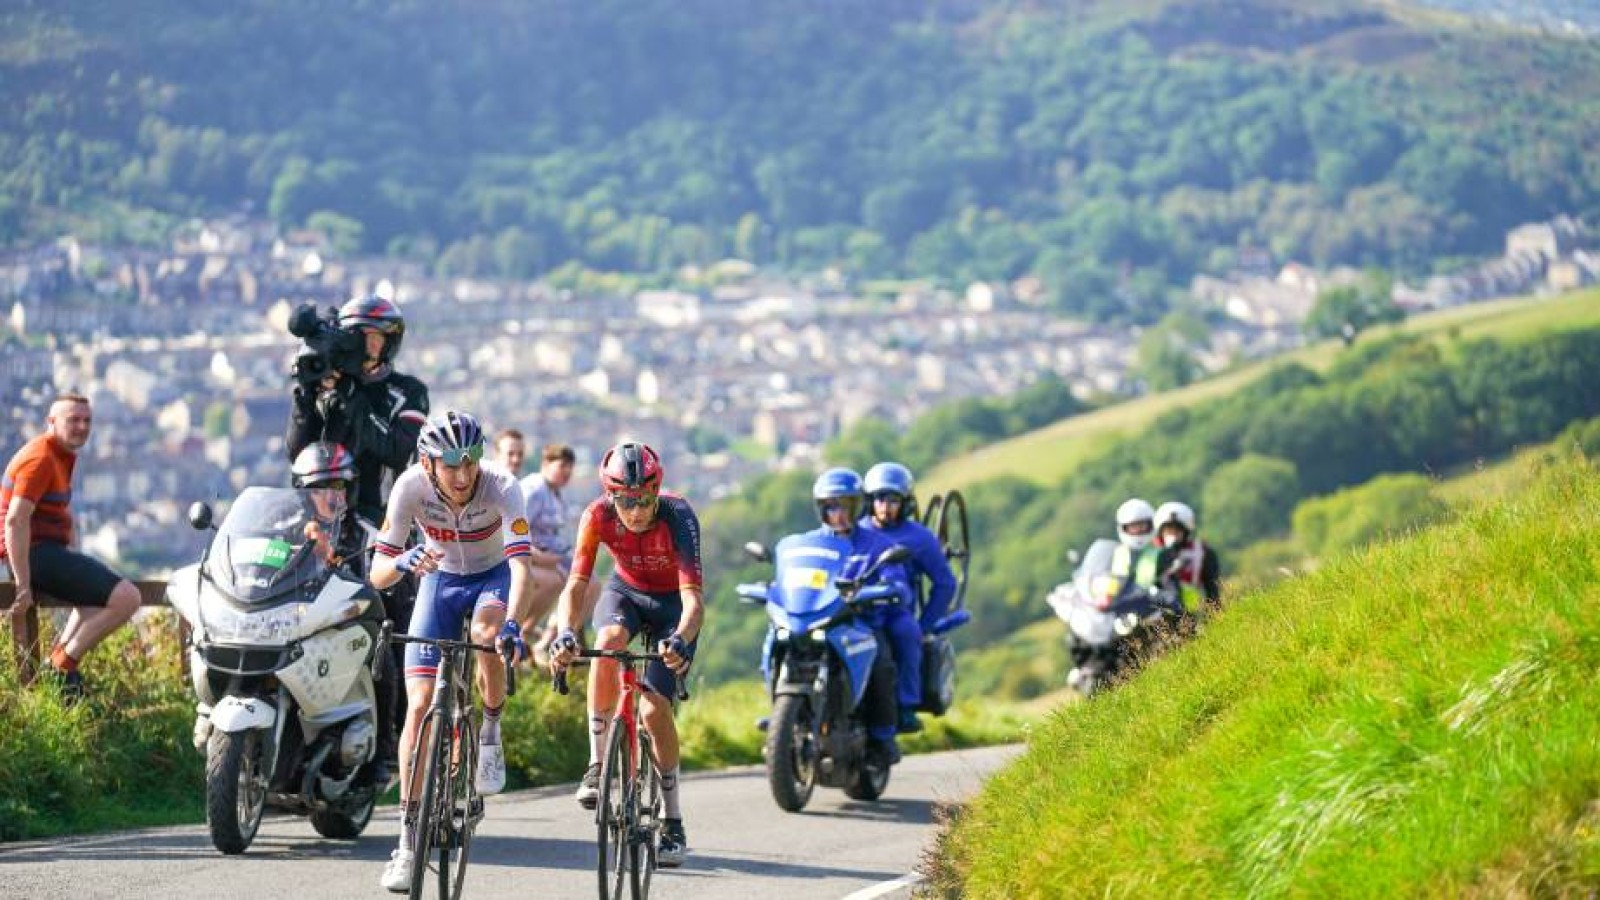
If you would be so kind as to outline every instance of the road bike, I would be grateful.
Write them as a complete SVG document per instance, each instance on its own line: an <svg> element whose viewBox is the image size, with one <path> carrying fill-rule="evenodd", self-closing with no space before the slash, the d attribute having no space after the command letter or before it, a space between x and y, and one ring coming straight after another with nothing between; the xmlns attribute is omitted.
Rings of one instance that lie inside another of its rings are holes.
<svg viewBox="0 0 1600 900"><path fill-rule="evenodd" d="M614 659L622 666L621 691L617 708L608 727L605 754L602 761L600 792L596 808L598 888L600 900L620 900L625 883L633 900L646 900L657 864L659 840L664 823L661 781L649 732L642 727L642 670L648 663L663 659L659 653L634 653L627 650L583 650L577 660ZM563 695L568 692L565 670L554 677L554 688ZM684 698L680 681L677 700Z"/></svg>
<svg viewBox="0 0 1600 900"><path fill-rule="evenodd" d="M422 900L430 871L436 875L439 900L460 898L473 834L484 815L484 803L474 781L479 755L478 731L473 719L472 687L475 680L475 652L500 653L505 660L508 697L515 693L514 649L508 646L503 650L469 642L394 635L389 639L398 643L415 643L437 647L441 656L435 680L432 704L426 714L411 755L409 771L414 779L422 771L422 788L412 846L413 864L409 900Z"/></svg>

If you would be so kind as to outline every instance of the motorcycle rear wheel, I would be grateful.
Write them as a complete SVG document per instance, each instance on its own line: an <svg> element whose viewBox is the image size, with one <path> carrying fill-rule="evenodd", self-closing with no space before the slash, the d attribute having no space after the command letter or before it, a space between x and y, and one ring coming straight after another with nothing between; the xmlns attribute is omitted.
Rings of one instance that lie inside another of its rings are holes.
<svg viewBox="0 0 1600 900"><path fill-rule="evenodd" d="M781 695L777 699L769 726L767 740L767 760L770 788L778 807L789 812L798 812L806 806L813 792L817 778L815 728L808 699L799 695Z"/></svg>

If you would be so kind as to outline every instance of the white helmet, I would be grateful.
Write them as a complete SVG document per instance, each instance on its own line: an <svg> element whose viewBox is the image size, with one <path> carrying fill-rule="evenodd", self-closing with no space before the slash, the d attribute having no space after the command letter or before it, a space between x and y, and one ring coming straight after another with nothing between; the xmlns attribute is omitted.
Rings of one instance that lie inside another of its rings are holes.
<svg viewBox="0 0 1600 900"><path fill-rule="evenodd" d="M1164 525L1175 523L1183 527L1189 536L1194 535L1196 528L1196 517L1192 508L1184 503L1176 501L1167 501L1157 508L1154 517L1154 524L1159 540L1159 533Z"/></svg>
<svg viewBox="0 0 1600 900"><path fill-rule="evenodd" d="M1148 502L1137 498L1130 498L1120 505L1116 514L1119 540L1126 546L1133 550L1141 550L1148 546L1154 533L1154 510ZM1143 528L1130 532L1129 527L1142 523Z"/></svg>

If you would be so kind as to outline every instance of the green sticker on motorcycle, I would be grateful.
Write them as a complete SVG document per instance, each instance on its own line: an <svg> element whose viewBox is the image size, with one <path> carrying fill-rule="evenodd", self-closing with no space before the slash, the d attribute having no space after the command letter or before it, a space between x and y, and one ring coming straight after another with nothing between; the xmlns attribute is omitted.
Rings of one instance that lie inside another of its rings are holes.
<svg viewBox="0 0 1600 900"><path fill-rule="evenodd" d="M282 568L288 561L292 551L290 544L280 539L271 539L264 546L258 562L260 566L277 569Z"/></svg>

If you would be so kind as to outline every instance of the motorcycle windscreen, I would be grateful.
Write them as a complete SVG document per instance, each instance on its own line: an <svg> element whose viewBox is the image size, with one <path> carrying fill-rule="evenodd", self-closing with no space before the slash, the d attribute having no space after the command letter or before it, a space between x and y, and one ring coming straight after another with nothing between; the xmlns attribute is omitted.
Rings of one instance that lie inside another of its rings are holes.
<svg viewBox="0 0 1600 900"><path fill-rule="evenodd" d="M842 602L834 581L843 570L852 551L849 541L835 536L805 533L786 537L775 546L776 567L774 588L779 604L791 617L812 618L831 613Z"/></svg>
<svg viewBox="0 0 1600 900"><path fill-rule="evenodd" d="M326 577L327 567L313 549L314 539L336 546L344 510L323 491L252 487L240 494L229 510L214 540L206 565L206 575L234 600L248 605L288 599L285 595L314 594Z"/></svg>

